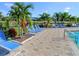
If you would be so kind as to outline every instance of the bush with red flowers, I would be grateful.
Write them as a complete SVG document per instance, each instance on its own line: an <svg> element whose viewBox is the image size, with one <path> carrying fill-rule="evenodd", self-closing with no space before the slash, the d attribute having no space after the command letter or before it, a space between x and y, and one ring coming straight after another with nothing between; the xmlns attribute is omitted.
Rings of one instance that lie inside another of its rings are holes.
<svg viewBox="0 0 79 59"><path fill-rule="evenodd" d="M16 30L13 28L12 28L8 30L8 35L11 37L15 37L17 34Z"/></svg>

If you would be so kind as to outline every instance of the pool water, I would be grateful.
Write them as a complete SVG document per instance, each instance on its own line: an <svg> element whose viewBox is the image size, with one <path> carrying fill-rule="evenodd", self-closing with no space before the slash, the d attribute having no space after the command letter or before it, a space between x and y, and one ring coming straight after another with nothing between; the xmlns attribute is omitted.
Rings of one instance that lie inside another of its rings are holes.
<svg viewBox="0 0 79 59"><path fill-rule="evenodd" d="M79 47L79 32L68 32L68 37L72 39L71 40L75 42L78 47Z"/></svg>

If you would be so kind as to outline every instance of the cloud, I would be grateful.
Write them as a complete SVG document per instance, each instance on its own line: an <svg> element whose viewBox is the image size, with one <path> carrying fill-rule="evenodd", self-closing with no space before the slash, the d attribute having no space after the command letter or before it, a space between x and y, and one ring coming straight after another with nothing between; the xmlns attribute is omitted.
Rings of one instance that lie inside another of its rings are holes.
<svg viewBox="0 0 79 59"><path fill-rule="evenodd" d="M3 5L9 8L14 4L11 3L6 3Z"/></svg>
<svg viewBox="0 0 79 59"><path fill-rule="evenodd" d="M48 13L49 9L43 8L45 9L42 9L43 12Z"/></svg>
<svg viewBox="0 0 79 59"><path fill-rule="evenodd" d="M64 12L69 12L71 8L70 7L66 7L65 9L64 7Z"/></svg>

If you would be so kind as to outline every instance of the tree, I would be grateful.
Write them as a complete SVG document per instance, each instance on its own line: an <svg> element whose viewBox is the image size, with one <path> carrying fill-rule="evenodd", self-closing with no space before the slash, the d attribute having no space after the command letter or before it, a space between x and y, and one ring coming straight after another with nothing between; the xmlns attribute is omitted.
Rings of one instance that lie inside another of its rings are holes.
<svg viewBox="0 0 79 59"><path fill-rule="evenodd" d="M59 13L55 13L53 16L53 18L55 22L55 23L59 23L60 22L64 23L64 21L68 21L71 15L69 13L65 12L61 13L60 11Z"/></svg>
<svg viewBox="0 0 79 59"><path fill-rule="evenodd" d="M9 24L10 18L11 17L8 16L4 17L4 18L6 22L6 28L8 31L9 27Z"/></svg>
<svg viewBox="0 0 79 59"><path fill-rule="evenodd" d="M73 22L77 23L77 17L73 16L70 17L70 22L73 21Z"/></svg>
<svg viewBox="0 0 79 59"><path fill-rule="evenodd" d="M79 24L79 17L77 17L77 21Z"/></svg>
<svg viewBox="0 0 79 59"><path fill-rule="evenodd" d="M64 24L64 21L67 21L68 20L70 16L69 13L65 12L64 11L61 15L61 22L62 20Z"/></svg>
<svg viewBox="0 0 79 59"><path fill-rule="evenodd" d="M51 16L50 18L50 14L44 13L39 15L41 16L39 17L40 21L46 21L46 26L47 28L50 22L51 20L52 22Z"/></svg>
<svg viewBox="0 0 79 59"><path fill-rule="evenodd" d="M26 26L28 22L30 24L28 24L31 29L32 27L32 21L30 17L31 17L31 12L30 14L29 9L32 9L33 8L32 4L27 5L23 4L22 3L21 10L22 16L21 25L23 26L21 26L25 34L26 30Z"/></svg>
<svg viewBox="0 0 79 59"><path fill-rule="evenodd" d="M20 30L20 21L22 14L21 15L21 10L20 9L22 4L17 2L16 4L15 2L13 6L11 6L11 11L10 9L9 14L12 18L16 18L17 20L18 29L19 33L19 37L21 35Z"/></svg>
<svg viewBox="0 0 79 59"><path fill-rule="evenodd" d="M2 20L4 16L3 17L2 12L0 12L0 20Z"/></svg>
<svg viewBox="0 0 79 59"><path fill-rule="evenodd" d="M61 12L57 13L54 13L53 17L55 24L60 20L60 18Z"/></svg>
<svg viewBox="0 0 79 59"><path fill-rule="evenodd" d="M25 33L26 28L25 30L26 26L27 23L26 20L30 23L32 24L30 18L29 14L30 15L32 14L29 12L29 8L32 8L32 5L31 4L27 5L26 5L23 3L15 2L17 3L14 3L13 7L12 5L10 12L9 10L9 14L12 18L16 18L17 20L18 25L19 35L21 36L22 33L20 33L21 31L20 30L20 26L22 28Z"/></svg>

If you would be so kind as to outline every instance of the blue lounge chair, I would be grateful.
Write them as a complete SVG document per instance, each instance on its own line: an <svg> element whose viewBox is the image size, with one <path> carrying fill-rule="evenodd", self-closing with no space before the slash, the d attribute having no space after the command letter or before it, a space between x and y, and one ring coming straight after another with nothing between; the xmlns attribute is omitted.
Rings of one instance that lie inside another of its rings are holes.
<svg viewBox="0 0 79 59"><path fill-rule="evenodd" d="M1 29L0 32L0 38L4 40L6 40L6 37L3 31Z"/></svg>
<svg viewBox="0 0 79 59"><path fill-rule="evenodd" d="M76 27L79 27L79 24L76 24Z"/></svg>
<svg viewBox="0 0 79 59"><path fill-rule="evenodd" d="M34 27L33 25L31 30L28 26L28 31L32 33L36 33L42 31L43 29L44 28L40 28L38 25L34 25Z"/></svg>
<svg viewBox="0 0 79 59"><path fill-rule="evenodd" d="M2 47L0 47L0 56L2 56L7 55L10 51Z"/></svg>
<svg viewBox="0 0 79 59"><path fill-rule="evenodd" d="M65 27L63 23L59 23L61 24L55 24L54 28L64 28Z"/></svg>
<svg viewBox="0 0 79 59"><path fill-rule="evenodd" d="M9 41L7 40L5 35L3 31L1 29L0 31L0 46L10 50L12 50L18 47L20 44L14 41Z"/></svg>

